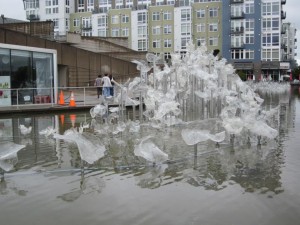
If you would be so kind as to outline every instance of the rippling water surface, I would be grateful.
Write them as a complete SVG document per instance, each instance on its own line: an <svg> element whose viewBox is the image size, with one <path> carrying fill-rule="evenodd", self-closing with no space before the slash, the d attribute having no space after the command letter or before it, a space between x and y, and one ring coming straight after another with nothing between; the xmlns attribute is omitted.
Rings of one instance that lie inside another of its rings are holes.
<svg viewBox="0 0 300 225"><path fill-rule="evenodd" d="M265 107L270 108L280 105L277 126L280 135L274 140L262 140L259 145L253 136L250 142L245 138L240 140L236 139L233 145L227 141L218 145L209 141L199 144L196 149L183 143L178 129L166 129L162 131L152 131L158 145L169 154L169 163L153 166L134 155L132 147L143 134L149 132L146 127L130 139L126 133L119 133L103 141L107 148L106 155L91 166L81 160L77 146L65 141L42 136L38 132L50 126L59 127L59 134L71 128L74 117L69 114L53 114L9 116L0 116L0 128L2 132L0 138L0 146L7 142L26 145L18 154L18 159L13 170L8 172L2 172L0 187L0 224L37 224L50 225L54 224L75 225L89 224L136 225L142 224L187 225L191 224L220 225L251 225L255 224L274 225L294 225L300 222L300 198L300 155L299 151L300 141L300 105L298 89L294 89L289 96L265 96ZM91 122L89 112L77 112L74 126L78 127L80 123ZM22 135L17 127L21 124L32 125L33 131L28 135ZM101 136L90 127L84 131L89 135Z"/></svg>

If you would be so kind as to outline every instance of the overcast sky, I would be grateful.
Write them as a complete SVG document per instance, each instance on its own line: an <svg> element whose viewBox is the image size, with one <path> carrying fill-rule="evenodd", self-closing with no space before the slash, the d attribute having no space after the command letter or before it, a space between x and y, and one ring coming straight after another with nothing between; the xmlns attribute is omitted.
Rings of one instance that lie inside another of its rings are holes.
<svg viewBox="0 0 300 225"><path fill-rule="evenodd" d="M297 49L297 54L296 58L298 62L299 65L300 63L300 16L299 5L300 1L298 0L286 0L286 4L283 6L283 10L286 11L286 17L285 22L290 22L296 29L297 27L297 38L298 42L296 43L298 48ZM18 19L23 20L27 19L26 18L23 4L23 0L0 0L0 15L4 15L5 17Z"/></svg>

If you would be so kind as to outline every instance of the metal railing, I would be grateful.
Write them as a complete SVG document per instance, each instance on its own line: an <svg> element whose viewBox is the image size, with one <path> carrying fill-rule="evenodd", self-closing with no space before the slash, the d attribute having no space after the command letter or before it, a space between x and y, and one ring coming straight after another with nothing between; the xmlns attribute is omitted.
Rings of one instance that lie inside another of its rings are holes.
<svg viewBox="0 0 300 225"><path fill-rule="evenodd" d="M83 87L57 87L57 94L53 88L0 88L0 108L2 107L13 106L18 108L23 106L46 105L50 105L52 106L57 105L61 105L61 102L64 102L64 105L68 105L70 101L71 96L72 92L76 105L95 105L99 103L97 92L97 87L93 86L87 86ZM114 85L114 96L119 91L119 87ZM102 96L102 90L101 93Z"/></svg>

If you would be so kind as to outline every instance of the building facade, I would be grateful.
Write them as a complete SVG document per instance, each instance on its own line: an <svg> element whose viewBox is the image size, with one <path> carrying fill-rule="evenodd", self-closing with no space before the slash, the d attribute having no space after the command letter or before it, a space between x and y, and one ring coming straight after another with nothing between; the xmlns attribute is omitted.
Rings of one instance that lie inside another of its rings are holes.
<svg viewBox="0 0 300 225"><path fill-rule="evenodd" d="M0 43L0 107L5 106L24 104L35 103L42 98L44 103L52 103L56 102L58 78L57 77L57 51L43 48L37 48L24 46L5 44Z"/></svg>
<svg viewBox="0 0 300 225"><path fill-rule="evenodd" d="M259 1L249 0L223 0L223 6L223 57L233 64L235 68L243 72L250 78L279 80L281 79L281 75L286 73L290 68L289 62L294 59L294 55L292 55L288 58L284 56L284 42L286 42L282 36L285 29L282 21L286 18L286 14L283 9L283 5L287 2L284 0L263 0ZM226 24L224 21L230 21Z"/></svg>
<svg viewBox="0 0 300 225"><path fill-rule="evenodd" d="M163 55L165 59L169 59L172 52L185 53L187 44L191 40L197 47L205 43L209 51L217 50L219 56L225 58L239 70L244 73L251 79L269 77L275 80L279 80L281 75L291 68L287 69L287 63L291 64L294 60L295 38L290 38L297 31L289 25L282 25L287 14L283 11L286 0L125 0L67 0L63 1L51 0L24 0L28 17L36 17L42 20L52 19L56 24L55 28L59 35L63 35L67 32L79 33L83 36L116 37L128 37L129 48L138 51L146 51L157 54ZM289 43L290 47L288 54L286 47Z"/></svg>

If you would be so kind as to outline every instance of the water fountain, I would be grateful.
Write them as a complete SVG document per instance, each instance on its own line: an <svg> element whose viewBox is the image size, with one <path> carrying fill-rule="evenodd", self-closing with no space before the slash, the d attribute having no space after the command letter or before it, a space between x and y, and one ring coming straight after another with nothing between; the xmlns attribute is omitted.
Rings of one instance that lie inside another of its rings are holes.
<svg viewBox="0 0 300 225"><path fill-rule="evenodd" d="M273 82L258 83L242 82L234 72L232 66L208 53L205 45L199 48L189 45L186 56L182 58L177 54L172 55L172 63L165 65L163 69L158 68L158 57L151 54L146 55L148 62L135 61L140 71L140 76L118 85L115 97L110 99L102 98L90 111L57 113L26 115L16 117L0 118L0 166L4 172L0 181L0 207L2 222L33 224L40 220L49 225L53 223L53 218L58 218L61 224L120 224L242 224L287 224L297 224L299 217L297 213L299 202L297 197L299 182L299 160L298 147L299 117L296 113L296 107L300 107L299 99L290 93L286 84ZM259 212L262 217L252 217ZM113 100L117 107L110 107ZM11 163L3 166L2 161ZM8 152L2 150L3 145ZM7 160L9 153L12 157Z"/></svg>
<svg viewBox="0 0 300 225"><path fill-rule="evenodd" d="M167 130L174 132L178 132L186 145L193 145L196 151L198 143L210 140L218 143L228 140L234 145L236 139L249 142L256 140L260 142L261 138L274 139L278 134L277 130L271 127L272 118L277 113L276 109L269 111L264 111L260 105L264 102L253 89L239 78L231 65L207 52L206 46L195 48L194 44L189 44L186 55L182 59L179 54L172 54L172 65L165 64L162 70L157 67L156 63L158 59L155 55L148 53L147 58L152 67L143 61L134 61L140 71L140 77L136 77L133 81L129 81L122 85L117 84L120 90L115 99L119 107L109 109L108 102L112 100L101 98L101 103L92 108L90 112L93 119L91 123L96 134L101 134L101 138L92 140L88 139L89 134L81 133L74 131L69 131L63 135L55 134L54 138L76 141L83 160L92 163L103 157L106 150L105 139L114 138L121 133L126 133L122 138L136 140L133 151L135 155L143 158L152 163L162 163L168 160L168 151L166 143L158 147L159 139L158 133ZM134 114L137 105L139 108L139 114L133 116L135 120L125 120L124 115L127 106L131 106ZM87 152L86 146L91 146L92 151ZM152 68L152 73L147 74Z"/></svg>

